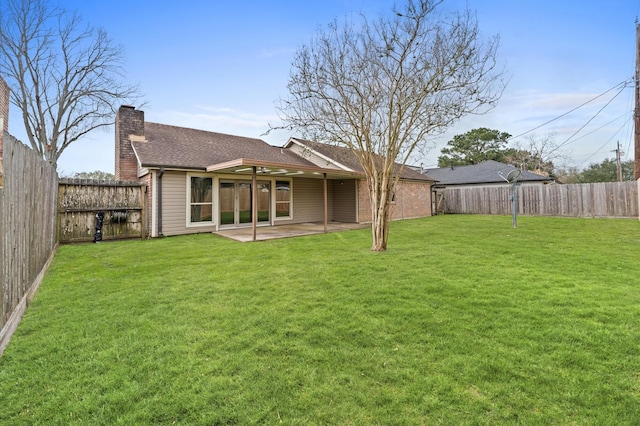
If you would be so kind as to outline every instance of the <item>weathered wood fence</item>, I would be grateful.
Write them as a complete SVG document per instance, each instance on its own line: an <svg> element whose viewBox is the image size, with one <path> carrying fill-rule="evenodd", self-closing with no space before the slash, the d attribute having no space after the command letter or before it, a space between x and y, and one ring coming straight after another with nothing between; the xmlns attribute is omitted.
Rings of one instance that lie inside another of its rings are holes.
<svg viewBox="0 0 640 426"><path fill-rule="evenodd" d="M96 234L97 216L100 211L104 215L101 228L101 240L109 240L132 238L146 238L144 223L145 217L145 186L138 182L126 182L104 181L72 179L61 179L58 188L58 212L57 217L58 241L62 243L94 241Z"/></svg>
<svg viewBox="0 0 640 426"><path fill-rule="evenodd" d="M58 177L54 166L45 161L35 152L8 134L4 132L2 147L2 183L0 189L0 292L0 354L2 353L28 304L31 300L56 247L55 232L56 200Z"/></svg>
<svg viewBox="0 0 640 426"><path fill-rule="evenodd" d="M522 185L517 187L517 214L537 216L583 217L639 218L638 191L639 182L629 182L617 182L582 184ZM512 205L511 201L512 189L508 184L503 186L452 188L445 188L442 199L444 213L481 214L490 214L507 215L512 213Z"/></svg>

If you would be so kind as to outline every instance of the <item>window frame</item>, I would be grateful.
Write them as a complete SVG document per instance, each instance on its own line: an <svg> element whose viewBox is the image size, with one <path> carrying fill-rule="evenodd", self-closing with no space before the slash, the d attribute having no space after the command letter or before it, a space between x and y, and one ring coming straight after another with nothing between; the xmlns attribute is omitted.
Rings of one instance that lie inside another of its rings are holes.
<svg viewBox="0 0 640 426"><path fill-rule="evenodd" d="M213 175L198 173L187 173L186 186L186 227L197 227L210 226L215 224L215 214L214 207L215 193L214 195L215 187L215 181ZM210 179L211 183L211 202L199 202L193 203L191 195L192 187L192 178L199 178ZM204 221L192 222L191 217L191 210L193 205L202 205L211 207L211 219L208 221Z"/></svg>
<svg viewBox="0 0 640 426"><path fill-rule="evenodd" d="M293 217L293 179L287 178L289 179L274 179L274 193L273 197L274 201L274 207L273 220L291 220ZM289 195L288 200L284 201L279 201L277 196L278 192L278 183L287 183L289 188ZM289 204L288 215L284 216L278 216L278 206L284 204Z"/></svg>

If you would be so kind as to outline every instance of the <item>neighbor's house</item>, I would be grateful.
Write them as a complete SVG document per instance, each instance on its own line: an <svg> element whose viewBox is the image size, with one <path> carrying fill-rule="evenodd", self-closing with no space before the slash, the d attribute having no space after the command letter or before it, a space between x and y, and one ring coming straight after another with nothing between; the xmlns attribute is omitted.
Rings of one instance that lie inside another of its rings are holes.
<svg viewBox="0 0 640 426"><path fill-rule="evenodd" d="M511 185L506 180L506 176L512 171L516 169L513 165L509 165L492 160L488 160L474 165L456 166L423 170L423 174L437 181L433 187L434 212L441 212L443 207L444 190L447 188L483 187L490 186L498 186ZM517 180L518 184L525 185L538 185L554 183L554 179L547 176L540 175L529 171L523 170Z"/></svg>
<svg viewBox="0 0 640 426"><path fill-rule="evenodd" d="M422 170L424 174L437 181L434 186L434 189L450 187L489 186L502 185L509 185L505 178L510 172L516 169L516 167L493 160L489 160L473 165L455 166ZM546 184L553 183L554 179L547 176L540 175L529 171L523 170L521 175L518 178L518 183L525 184Z"/></svg>
<svg viewBox="0 0 640 426"><path fill-rule="evenodd" d="M292 138L282 147L274 147L259 139L236 136L162 124L145 122L143 111L123 105L117 113L115 136L115 172L117 180L141 180L147 185L147 230L150 237L217 231L230 228L248 226L273 226L311 222L328 222L366 223L371 221L369 194L362 170L349 149ZM393 220L431 215L431 188L434 179L408 168L404 168L394 196L391 213Z"/></svg>

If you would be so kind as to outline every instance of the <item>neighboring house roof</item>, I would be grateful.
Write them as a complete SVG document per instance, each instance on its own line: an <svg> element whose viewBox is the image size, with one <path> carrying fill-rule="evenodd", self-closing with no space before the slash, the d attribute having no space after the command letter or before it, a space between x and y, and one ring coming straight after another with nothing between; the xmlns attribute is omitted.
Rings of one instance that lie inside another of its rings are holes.
<svg viewBox="0 0 640 426"><path fill-rule="evenodd" d="M327 167L335 166L345 170L349 170L363 173L363 169L360 164L356 156L349 148L333 145L311 141L295 138L291 138L286 147L290 147L292 143L296 143L305 146L309 149L322 157L327 159ZM428 181L436 181L430 176L424 175L406 165L402 170L401 177L405 179ZM396 162L396 171L400 169L401 165Z"/></svg>
<svg viewBox="0 0 640 426"><path fill-rule="evenodd" d="M160 167L192 169L200 169L204 170L209 166L243 158L261 160L267 162L295 165L306 167L314 167L312 163L291 152L270 145L260 139L237 136L155 123L146 122L144 126L145 139L131 142L142 167Z"/></svg>
<svg viewBox="0 0 640 426"><path fill-rule="evenodd" d="M457 185L488 184L507 183L500 173L505 176L517 167L492 160L488 160L474 165L448 167L444 168L426 169L423 173L437 181L436 186ZM520 182L553 182L552 178L534 173L529 171L523 171L518 180Z"/></svg>

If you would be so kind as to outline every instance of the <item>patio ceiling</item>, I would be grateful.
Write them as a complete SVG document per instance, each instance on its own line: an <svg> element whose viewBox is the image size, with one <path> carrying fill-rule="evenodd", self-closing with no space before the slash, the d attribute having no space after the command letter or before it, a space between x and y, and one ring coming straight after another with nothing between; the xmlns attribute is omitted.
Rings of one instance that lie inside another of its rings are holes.
<svg viewBox="0 0 640 426"><path fill-rule="evenodd" d="M325 172L328 179L360 178L365 176L363 173L346 170L325 168L314 166L297 165L289 164L268 162L259 160L254 160L241 158L233 161L207 166L206 171L211 172L225 173L251 176L255 166L257 175L262 176L285 177L323 178Z"/></svg>

